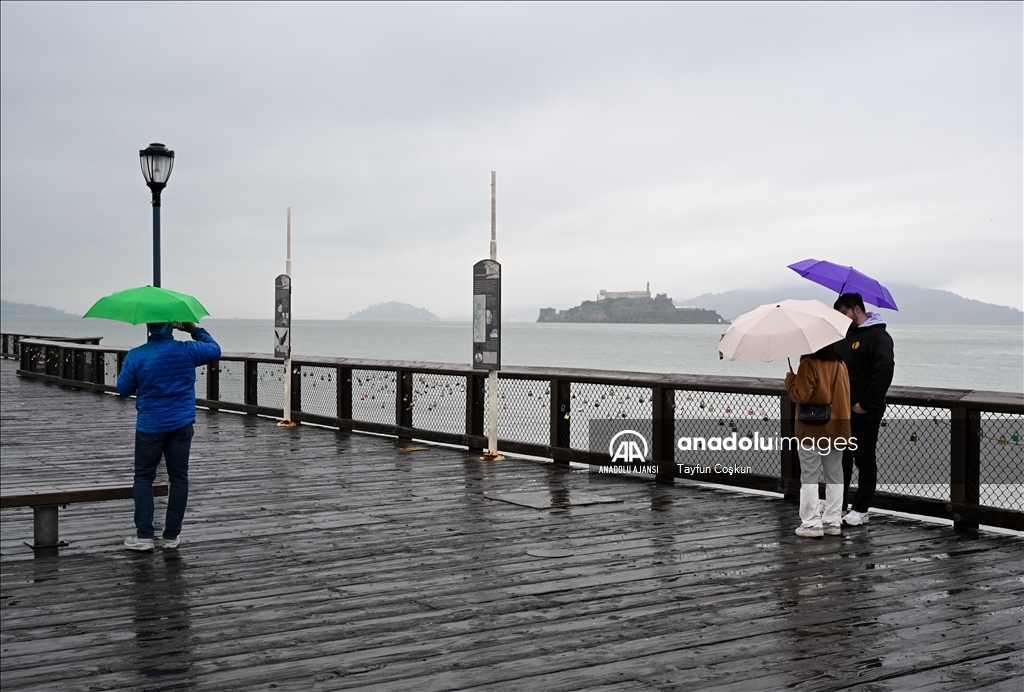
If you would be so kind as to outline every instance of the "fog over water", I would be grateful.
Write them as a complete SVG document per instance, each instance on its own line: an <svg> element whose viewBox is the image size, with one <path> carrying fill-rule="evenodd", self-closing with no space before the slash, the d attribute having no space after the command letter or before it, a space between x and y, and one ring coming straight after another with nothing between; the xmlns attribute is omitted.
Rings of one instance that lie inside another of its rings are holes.
<svg viewBox="0 0 1024 692"><path fill-rule="evenodd" d="M783 377L787 368L785 360L768 363L719 360L715 347L725 325L542 324L515 321L503 326L502 365L569 367L614 370L767 377ZM960 327L895 325L890 328L895 344L896 368L893 383L899 385L1024 392L1024 334L1018 327ZM470 322L398 323L297 320L293 330L293 354L393 360L414 360L470 364L471 329ZM2 320L3 332L103 336L105 345L135 346L145 340L145 328L104 320ZM271 353L274 333L271 320L206 320L202 321L226 351Z"/></svg>

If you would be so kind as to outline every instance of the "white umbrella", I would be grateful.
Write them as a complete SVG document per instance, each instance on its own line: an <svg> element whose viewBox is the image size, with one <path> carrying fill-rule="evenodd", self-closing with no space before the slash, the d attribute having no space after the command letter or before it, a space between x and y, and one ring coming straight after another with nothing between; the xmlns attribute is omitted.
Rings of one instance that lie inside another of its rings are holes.
<svg viewBox="0 0 1024 692"><path fill-rule="evenodd" d="M732 360L754 360L767 362L786 357L808 354L844 338L852 321L841 313L816 300L785 300L778 303L763 305L736 318L718 344L718 350Z"/></svg>

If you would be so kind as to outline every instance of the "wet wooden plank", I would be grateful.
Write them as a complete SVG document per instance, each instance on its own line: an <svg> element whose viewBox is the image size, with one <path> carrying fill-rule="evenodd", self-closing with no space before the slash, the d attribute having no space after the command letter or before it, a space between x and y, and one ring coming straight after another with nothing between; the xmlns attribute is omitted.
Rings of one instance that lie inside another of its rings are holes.
<svg viewBox="0 0 1024 692"><path fill-rule="evenodd" d="M934 525L876 515L869 526L826 541L795 538L796 508L779 500L691 486L600 478L552 464L511 459L495 465L452 447L402 454L392 439L309 427L284 432L266 418L200 411L191 468L192 493L180 550L136 555L119 547L132 528L130 510L115 504L73 505L61 513L62 533L72 544L57 556L34 556L17 541L31 534L31 510L9 509L0 514L0 654L5 690L126 689L197 686L203 689L430 689L631 690L714 687L725 689L968 688L965 675L987 689L1011 689L1021 676L1022 539L988 534L973 539ZM131 478L133 406L115 397L17 380L4 363L0 417L4 486ZM564 508L544 510L493 502L484 493L546 493ZM567 508L573 495L613 496L615 504Z"/></svg>

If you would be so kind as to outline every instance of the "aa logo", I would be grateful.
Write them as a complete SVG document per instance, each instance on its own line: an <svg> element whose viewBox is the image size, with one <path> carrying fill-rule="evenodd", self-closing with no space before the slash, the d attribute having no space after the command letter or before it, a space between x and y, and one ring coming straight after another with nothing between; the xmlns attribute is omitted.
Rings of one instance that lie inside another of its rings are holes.
<svg viewBox="0 0 1024 692"><path fill-rule="evenodd" d="M645 463L648 452L648 444L644 436L634 430L623 430L612 437L609 446L609 453L612 463L621 462L630 464Z"/></svg>

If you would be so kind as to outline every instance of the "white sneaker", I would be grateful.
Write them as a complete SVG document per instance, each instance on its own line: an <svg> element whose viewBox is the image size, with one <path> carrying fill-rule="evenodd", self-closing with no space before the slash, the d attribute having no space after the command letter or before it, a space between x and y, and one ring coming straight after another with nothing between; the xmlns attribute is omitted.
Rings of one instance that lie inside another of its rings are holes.
<svg viewBox="0 0 1024 692"><path fill-rule="evenodd" d="M795 530L796 536L811 538L821 538L824 534L823 526L804 526L802 525Z"/></svg>
<svg viewBox="0 0 1024 692"><path fill-rule="evenodd" d="M841 535L841 526L838 524L827 524L827 523L823 525L823 533L830 536Z"/></svg>
<svg viewBox="0 0 1024 692"><path fill-rule="evenodd" d="M162 549L177 549L180 543L180 537L175 537L177 538L171 539L162 538Z"/></svg>
<svg viewBox="0 0 1024 692"><path fill-rule="evenodd" d="M850 526L860 526L868 523L869 519L869 516L867 512L862 513L851 509L843 518L844 523Z"/></svg>
<svg viewBox="0 0 1024 692"><path fill-rule="evenodd" d="M152 538L139 538L134 535L125 539L124 544L127 549L139 551L152 551L154 548L154 542Z"/></svg>

